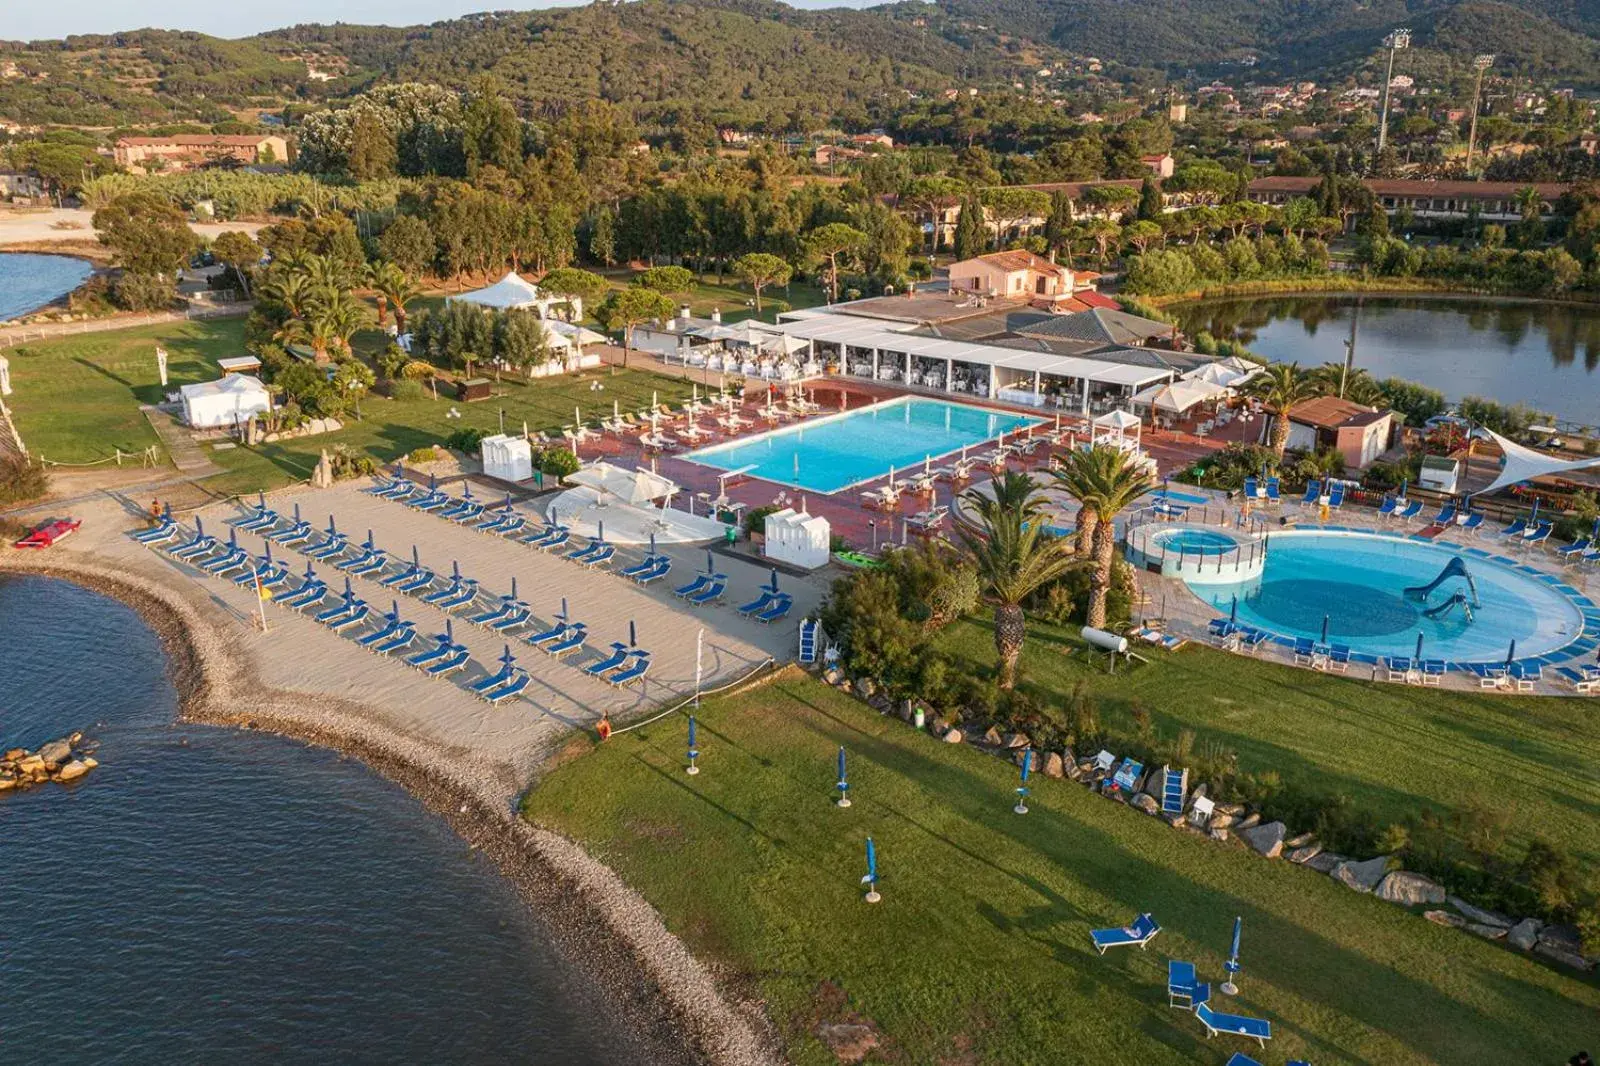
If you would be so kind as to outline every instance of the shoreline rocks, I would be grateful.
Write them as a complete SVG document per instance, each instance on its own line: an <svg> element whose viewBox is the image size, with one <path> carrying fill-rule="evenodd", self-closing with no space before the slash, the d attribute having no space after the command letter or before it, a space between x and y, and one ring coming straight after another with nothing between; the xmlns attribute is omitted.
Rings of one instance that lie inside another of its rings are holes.
<svg viewBox="0 0 1600 1066"><path fill-rule="evenodd" d="M0 758L0 791L21 790L51 781L64 784L82 777L99 764L87 750L80 747L83 741L82 732L74 732L67 737L48 741L32 753L22 748L8 749Z"/></svg>

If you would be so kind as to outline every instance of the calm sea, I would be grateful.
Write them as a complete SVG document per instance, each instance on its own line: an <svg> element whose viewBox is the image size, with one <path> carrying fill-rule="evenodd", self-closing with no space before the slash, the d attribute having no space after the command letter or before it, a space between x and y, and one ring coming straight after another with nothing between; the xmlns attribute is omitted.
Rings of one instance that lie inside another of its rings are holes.
<svg viewBox="0 0 1600 1066"><path fill-rule="evenodd" d="M66 256L28 253L0 253L0 321L15 318L34 310L75 289L89 277L92 267L87 261Z"/></svg>
<svg viewBox="0 0 1600 1066"><path fill-rule="evenodd" d="M0 577L0 747L29 746L80 728L98 741L101 766L80 783L0 794L0 1049L72 1063L498 1062L608 1064L637 1061L630 1039L584 979L554 954L541 925L493 868L408 795L349 760L272 736L174 723L176 694L166 678L160 642L131 609L68 583L33 577Z"/></svg>

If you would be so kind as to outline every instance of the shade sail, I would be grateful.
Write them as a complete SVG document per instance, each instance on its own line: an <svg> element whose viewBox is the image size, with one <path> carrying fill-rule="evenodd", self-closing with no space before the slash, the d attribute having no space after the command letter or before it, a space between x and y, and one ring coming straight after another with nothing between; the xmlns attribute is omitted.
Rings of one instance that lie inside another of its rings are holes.
<svg viewBox="0 0 1600 1066"><path fill-rule="evenodd" d="M1175 413L1182 413L1195 406L1226 394L1228 388L1218 384L1193 380L1182 380L1173 383L1151 386L1133 396L1133 403L1147 405L1159 410Z"/></svg>
<svg viewBox="0 0 1600 1066"><path fill-rule="evenodd" d="M566 479L569 483L589 487L614 496L625 503L638 505L679 492L679 486L669 479L645 471L627 469L602 461L581 469Z"/></svg>
<svg viewBox="0 0 1600 1066"><path fill-rule="evenodd" d="M1503 454L1501 472L1490 485L1468 495L1489 494L1506 487L1538 477L1591 468L1600 467L1600 456L1571 460L1549 455L1516 443L1488 428L1479 428L1475 433L1493 440L1501 447Z"/></svg>

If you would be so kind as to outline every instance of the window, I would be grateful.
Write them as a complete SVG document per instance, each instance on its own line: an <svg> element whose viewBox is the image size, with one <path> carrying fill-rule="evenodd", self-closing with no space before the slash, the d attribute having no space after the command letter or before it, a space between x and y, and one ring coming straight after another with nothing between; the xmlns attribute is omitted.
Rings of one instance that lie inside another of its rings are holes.
<svg viewBox="0 0 1600 1066"><path fill-rule="evenodd" d="M1047 280L1042 274L1037 279L1035 292L1038 294L1047 294Z"/></svg>

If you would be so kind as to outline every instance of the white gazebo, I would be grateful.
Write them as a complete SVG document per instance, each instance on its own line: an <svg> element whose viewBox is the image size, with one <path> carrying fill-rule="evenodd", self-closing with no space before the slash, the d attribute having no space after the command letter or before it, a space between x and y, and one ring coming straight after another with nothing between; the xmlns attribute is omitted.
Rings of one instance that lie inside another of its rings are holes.
<svg viewBox="0 0 1600 1066"><path fill-rule="evenodd" d="M272 408L270 392L259 379L243 374L231 373L216 381L185 385L180 388L185 422L196 428L214 428L240 425L256 414L268 413Z"/></svg>

